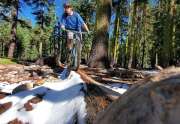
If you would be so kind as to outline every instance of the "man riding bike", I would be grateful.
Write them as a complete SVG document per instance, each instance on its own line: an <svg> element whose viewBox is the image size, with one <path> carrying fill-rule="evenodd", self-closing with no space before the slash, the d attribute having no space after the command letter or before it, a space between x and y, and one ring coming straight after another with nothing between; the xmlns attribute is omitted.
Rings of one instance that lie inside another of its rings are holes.
<svg viewBox="0 0 180 124"><path fill-rule="evenodd" d="M82 18L77 12L73 11L73 9L72 5L68 2L67 1L64 5L64 14L62 15L61 22L61 29L68 32L66 32L67 36L67 47L68 51L67 56L67 64L69 63L70 59L71 50L73 47L73 31L80 32L81 32L82 28L83 29L89 33L89 30L87 26ZM78 35L80 42L82 42L82 37L80 33ZM78 46L80 47L82 46ZM82 48L78 48L80 49Z"/></svg>

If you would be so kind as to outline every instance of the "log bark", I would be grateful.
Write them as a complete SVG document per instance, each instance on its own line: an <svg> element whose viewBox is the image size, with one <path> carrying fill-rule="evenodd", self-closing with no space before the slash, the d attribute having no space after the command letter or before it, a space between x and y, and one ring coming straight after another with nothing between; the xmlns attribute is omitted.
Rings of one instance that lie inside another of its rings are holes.
<svg viewBox="0 0 180 124"><path fill-rule="evenodd" d="M142 81L141 81L130 89L119 99L110 105L106 110L99 114L95 122L95 124L147 124L176 124L180 123L180 117L179 119L180 111L180 99L179 101L180 93L180 68L172 68L163 71L158 75L154 77L148 78Z"/></svg>

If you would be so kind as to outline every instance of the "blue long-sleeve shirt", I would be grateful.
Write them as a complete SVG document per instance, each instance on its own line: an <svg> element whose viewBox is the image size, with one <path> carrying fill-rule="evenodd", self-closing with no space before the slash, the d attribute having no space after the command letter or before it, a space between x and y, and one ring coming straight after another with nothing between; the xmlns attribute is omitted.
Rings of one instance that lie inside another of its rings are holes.
<svg viewBox="0 0 180 124"><path fill-rule="evenodd" d="M73 12L73 14L72 15L68 15L64 14L63 15L61 19L61 25L64 25L66 29L78 31L81 31L82 25L84 24L84 20L82 18L77 12Z"/></svg>

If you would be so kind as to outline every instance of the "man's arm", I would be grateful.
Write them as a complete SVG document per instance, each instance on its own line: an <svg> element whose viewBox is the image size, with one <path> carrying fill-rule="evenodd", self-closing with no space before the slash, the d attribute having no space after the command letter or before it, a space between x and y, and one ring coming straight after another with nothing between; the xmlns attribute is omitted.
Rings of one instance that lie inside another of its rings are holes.
<svg viewBox="0 0 180 124"><path fill-rule="evenodd" d="M65 30L65 25L63 24L61 24L60 27L62 30Z"/></svg>
<svg viewBox="0 0 180 124"><path fill-rule="evenodd" d="M87 25L85 23L81 16L78 14L78 19L79 23L78 21L79 24L78 25L84 29L89 33L89 29Z"/></svg>
<svg viewBox="0 0 180 124"><path fill-rule="evenodd" d="M88 27L84 22L83 27L87 32L89 32L89 28Z"/></svg>
<svg viewBox="0 0 180 124"><path fill-rule="evenodd" d="M63 30L65 30L65 15L63 14L61 18L60 24L60 28Z"/></svg>

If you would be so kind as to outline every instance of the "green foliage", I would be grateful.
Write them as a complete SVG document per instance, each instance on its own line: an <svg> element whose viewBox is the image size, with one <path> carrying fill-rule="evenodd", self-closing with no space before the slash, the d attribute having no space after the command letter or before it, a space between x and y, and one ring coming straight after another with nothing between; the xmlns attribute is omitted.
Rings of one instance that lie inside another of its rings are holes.
<svg viewBox="0 0 180 124"><path fill-rule="evenodd" d="M148 0L136 0L132 1L130 6L128 0L121 0L113 9L116 14L115 22L113 22L114 26L114 30L113 35L110 39L109 52L109 58L117 64L123 67L144 68L150 68L157 64L165 67L179 63L180 59L180 3L176 0L157 0L156 5L151 5ZM57 24L57 18L55 12L55 8L54 1L44 0L25 0L23 1L33 8L32 13L35 15L37 23L31 30L31 23L27 20L22 19L15 13L14 17L9 13L16 12L21 13L22 1L10 0L1 0L0 3L0 13L0 56L7 57L8 46L13 37L16 38L17 48L14 53L18 59L29 60L37 60L41 51L43 56L47 56L61 54L62 59L63 61L66 54L64 47L66 46L65 41ZM96 6L99 4L94 0L70 0L74 7L75 11L79 12L80 14L88 25L93 34L83 36L83 42L82 58L88 60L91 49L93 38L96 32L95 30ZM129 21L126 24L123 20L123 16L128 16ZM17 29L17 34L12 35L13 29ZM17 28L12 26L17 23ZM127 37L125 34L126 31Z"/></svg>
<svg viewBox="0 0 180 124"><path fill-rule="evenodd" d="M119 56L117 65L118 64L124 67L143 68L152 68L156 64L166 67L172 65L177 64L177 61L179 61L179 45L180 47L179 40L179 23L180 25L179 16L179 3L175 0L158 0L156 5L152 6L147 0L140 1L136 0L132 1L130 6L126 8L121 8L123 6L122 2L118 5L122 11L128 11L129 15L127 16L129 17L128 26L126 24L122 23L118 26L116 20L115 22L115 31L119 28L116 27L120 27L122 32L124 25L127 29L126 30L128 33L126 41L125 40L126 45L120 44L113 45L118 37L123 37L120 32L117 36L114 31L113 39L110 41L111 47L110 53L116 46L120 49L112 54L119 54L117 57ZM121 13L120 15L121 17L125 14ZM119 16L115 17L119 19ZM115 13L118 15L118 12Z"/></svg>
<svg viewBox="0 0 180 124"><path fill-rule="evenodd" d="M49 26L51 22L51 18L48 14L49 8L50 6L54 6L54 0L48 1L50 0L24 0L27 4L33 8L33 12L31 13L35 16L36 20L36 23L40 25L42 29L46 26Z"/></svg>
<svg viewBox="0 0 180 124"><path fill-rule="evenodd" d="M12 59L0 58L0 64L5 64L3 65L12 64L16 64L16 62L11 60Z"/></svg>
<svg viewBox="0 0 180 124"><path fill-rule="evenodd" d="M93 26L92 22L93 24L93 18L92 20L93 16L93 15L95 11L96 3L95 5L95 0L90 0L92 1L88 0L71 0L71 4L72 3L75 10L76 11L79 13L80 13L80 14L83 18L87 24L92 24Z"/></svg>
<svg viewBox="0 0 180 124"><path fill-rule="evenodd" d="M38 36L39 34L40 39L38 38L35 39L35 41L38 41L38 51L39 57L41 57L47 55L48 55L49 46L50 42L50 36L53 30L53 26L54 26L56 21L55 10L54 0L48 1L50 0L25 0L25 2L27 2L29 6L33 7L33 12L31 13L35 16L36 20L36 23L38 27L39 31L37 31Z"/></svg>
<svg viewBox="0 0 180 124"><path fill-rule="evenodd" d="M1 23L0 21L0 42L8 43L10 40L10 35L9 37L10 31L10 23L2 21Z"/></svg>
<svg viewBox="0 0 180 124"><path fill-rule="evenodd" d="M176 35L178 32L178 24L179 26L177 19L179 18L178 5L176 2L176 0L170 0L164 1L160 0L158 5L154 8L152 9L153 11L153 15L151 15L155 17L154 24L153 30L154 28L153 35L154 35L153 40L155 41L154 46L154 51L156 51L152 57L155 61L156 59L156 64L160 64L160 65L165 67L167 66L176 64L178 60L179 53L176 51L178 46L178 36ZM155 58L155 53L158 57L159 58ZM177 8L175 7L176 5L177 7Z"/></svg>
<svg viewBox="0 0 180 124"><path fill-rule="evenodd" d="M33 61L33 60L37 59L38 55L37 48L36 48L34 43L33 45L33 34L34 36L36 32L32 32L32 30L30 29L24 28L20 26L18 26L17 30L17 34L19 45L18 44L17 54L18 52L17 56L21 59L25 60L29 60Z"/></svg>
<svg viewBox="0 0 180 124"><path fill-rule="evenodd" d="M10 23L3 21L0 23L0 56L3 57L7 54L7 49L6 49L9 43L11 37L10 36L10 32L11 26L10 28Z"/></svg>
<svg viewBox="0 0 180 124"><path fill-rule="evenodd" d="M93 36L93 34L89 35L84 36L83 41L82 55L82 59L83 58L86 60L90 59L89 58L89 56L92 44Z"/></svg>

